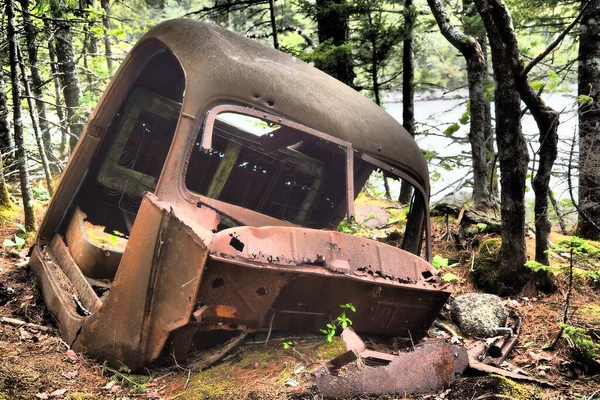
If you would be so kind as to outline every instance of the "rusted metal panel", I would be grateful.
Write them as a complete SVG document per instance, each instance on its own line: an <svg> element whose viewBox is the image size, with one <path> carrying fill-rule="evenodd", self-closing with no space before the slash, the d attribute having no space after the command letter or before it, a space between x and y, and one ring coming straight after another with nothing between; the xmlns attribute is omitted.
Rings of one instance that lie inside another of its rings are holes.
<svg viewBox="0 0 600 400"><path fill-rule="evenodd" d="M327 397L350 397L368 395L391 394L421 394L439 391L461 376L469 364L467 350L462 347L445 344L429 344L417 348L413 351L399 354L387 365L373 368L367 367L361 372L353 372L338 376L327 375L317 378L317 386L322 394Z"/></svg>
<svg viewBox="0 0 600 400"><path fill-rule="evenodd" d="M187 225L177 218L168 206L159 202L151 195L147 193L140 209L140 213L113 284L110 295L99 310L86 320L73 347L96 357L112 362L119 360L132 368L138 368L150 362L159 356L171 332L189 323L192 313L208 250Z"/></svg>

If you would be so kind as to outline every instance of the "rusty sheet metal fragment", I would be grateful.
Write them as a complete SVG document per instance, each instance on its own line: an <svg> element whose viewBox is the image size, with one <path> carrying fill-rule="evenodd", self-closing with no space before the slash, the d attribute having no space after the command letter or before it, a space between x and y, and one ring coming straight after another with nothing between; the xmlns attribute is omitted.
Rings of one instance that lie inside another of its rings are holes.
<svg viewBox="0 0 600 400"><path fill-rule="evenodd" d="M386 366L369 368L361 372L351 373L341 376L325 375L316 379L317 387L324 396L331 397L348 397L364 395L391 394L421 394L434 392L442 389L461 376L469 363L466 348L445 344L428 344L407 353L402 353Z"/></svg>

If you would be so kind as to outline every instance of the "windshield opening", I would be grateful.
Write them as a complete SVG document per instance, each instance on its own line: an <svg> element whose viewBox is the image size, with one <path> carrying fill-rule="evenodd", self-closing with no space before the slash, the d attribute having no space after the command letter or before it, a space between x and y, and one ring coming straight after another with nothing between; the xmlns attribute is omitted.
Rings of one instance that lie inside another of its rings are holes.
<svg viewBox="0 0 600 400"><path fill-rule="evenodd" d="M205 150L199 137L194 145L185 179L186 187L193 192L228 203L256 211L278 219L307 227L328 228L335 226L345 217L347 208L346 149L340 146L307 134L297 129L263 119L237 113L228 112L217 115L213 125L210 150ZM366 163L355 157L353 168L355 175L368 177L372 168Z"/></svg>
<svg viewBox="0 0 600 400"><path fill-rule="evenodd" d="M185 177L185 185L191 192L305 227L335 229L349 215L353 216L354 201L373 173L378 171L395 180L405 180L414 187L413 196L407 217L406 229L399 247L416 254L420 254L426 215L426 201L421 187L407 175L373 157L352 150L351 145L338 139L285 120L249 109L233 106L222 106L225 110L212 118L208 117L204 127L194 143ZM353 157L347 157L349 148ZM352 173L347 175L350 166Z"/></svg>

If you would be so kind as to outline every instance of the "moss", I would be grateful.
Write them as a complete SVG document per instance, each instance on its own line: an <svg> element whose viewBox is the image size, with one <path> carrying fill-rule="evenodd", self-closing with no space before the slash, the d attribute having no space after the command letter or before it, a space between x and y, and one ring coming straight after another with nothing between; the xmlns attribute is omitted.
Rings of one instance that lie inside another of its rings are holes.
<svg viewBox="0 0 600 400"><path fill-rule="evenodd" d="M322 359L331 359L340 355L347 351L346 350L345 344L341 338L342 337L334 337L331 343L330 343L325 340L323 340L322 344L319 344L315 350L315 357Z"/></svg>
<svg viewBox="0 0 600 400"><path fill-rule="evenodd" d="M14 223L19 220L21 210L17 207L13 205L6 207L0 207L0 224L4 225L7 224Z"/></svg>
<svg viewBox="0 0 600 400"><path fill-rule="evenodd" d="M474 259L473 266L473 270L471 276L473 282L477 288L490 293L497 293L495 289L498 279L498 273L500 269L500 256L501 238L493 238L483 242L480 246L477 254Z"/></svg>
<svg viewBox="0 0 600 400"><path fill-rule="evenodd" d="M491 374L490 378L494 379L497 386L497 393L512 399L519 400L526 400L535 398L533 394L528 391L525 387L505 377L499 375Z"/></svg>
<svg viewBox="0 0 600 400"><path fill-rule="evenodd" d="M475 287L488 293L496 294L502 296L509 295L520 292L530 278L531 272L523 265L521 271L516 272L512 270L505 269L500 267L501 249L501 238L492 238L482 243L474 259L473 266L473 270L471 274L471 279Z"/></svg>
<svg viewBox="0 0 600 400"><path fill-rule="evenodd" d="M586 320L587 321L592 324L600 324L600 305L590 304L591 305L586 305L580 308L580 311L582 315Z"/></svg>
<svg viewBox="0 0 600 400"><path fill-rule="evenodd" d="M289 398L290 394L305 390L311 379L305 380L311 375L303 368L299 360L306 359L313 360L317 363L324 363L328 360L345 352L345 346L341 338L335 337L330 344L323 338L316 341L312 339L295 342L292 348L284 349L280 341L273 341L266 346L262 345L244 346L231 358L206 370L193 374L185 391L181 392L181 400L204 399L228 399L239 398L278 399ZM300 385L297 387L287 386L286 382L291 379L295 380Z"/></svg>

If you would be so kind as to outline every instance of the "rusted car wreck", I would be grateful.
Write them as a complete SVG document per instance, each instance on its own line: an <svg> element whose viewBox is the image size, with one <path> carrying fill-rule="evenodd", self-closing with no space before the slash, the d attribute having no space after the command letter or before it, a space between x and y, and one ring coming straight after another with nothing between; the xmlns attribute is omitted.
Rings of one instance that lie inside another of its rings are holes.
<svg viewBox="0 0 600 400"><path fill-rule="evenodd" d="M29 263L39 281L46 304L57 319L63 339L75 349L102 360L138 368L157 359L164 352L182 359L192 345L199 349L240 331L265 331L283 329L317 331L339 313L339 303L352 302L358 310L352 319L358 334L423 337L449 296L430 263L428 164L413 139L392 117L360 94L309 65L215 26L191 20L175 20L160 24L145 35L122 63L88 122L40 227ZM354 199L374 170L413 185L414 193L401 248L336 232L339 222L354 215Z"/></svg>

